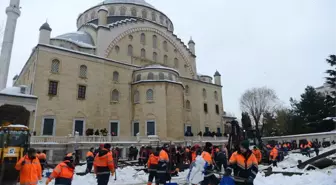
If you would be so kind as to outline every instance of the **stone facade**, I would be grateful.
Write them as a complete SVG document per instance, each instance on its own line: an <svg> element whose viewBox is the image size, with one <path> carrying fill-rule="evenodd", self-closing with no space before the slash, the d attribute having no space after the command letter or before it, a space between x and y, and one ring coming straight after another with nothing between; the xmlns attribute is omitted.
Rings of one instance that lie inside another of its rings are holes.
<svg viewBox="0 0 336 185"><path fill-rule="evenodd" d="M90 44L63 36L51 38L49 44L40 43L36 46L14 85L26 85L30 88L30 92L38 97L38 104L36 114L36 135L54 134L52 135L63 136L74 133L78 125L82 125L83 135L88 128L99 129L106 128L110 134L116 130L116 135L122 137L130 137L135 135L135 129L142 136L148 134L150 129L147 125L155 125L154 134L158 135L161 139L178 140L183 138L186 126L190 126L195 136L200 131L204 132L206 126L215 133L218 127L224 134L222 90L219 72L214 76L216 84L213 83L212 77L197 74L195 44L191 39L187 47L173 32L173 26L169 19L164 17L169 25L163 27L152 21L127 17L123 20L98 26L93 23L82 24L86 16L81 15L78 21L79 32L72 34L81 38L85 36L91 39ZM57 84L56 92L51 96L50 81ZM85 88L84 97L79 97L80 88ZM53 120L52 124L45 124L46 119ZM125 3L122 7L128 7L134 5ZM149 8L137 3L137 7ZM98 7L94 7L85 12L90 12ZM139 124L139 129L135 128L134 123ZM108 13L108 20L114 17ZM45 126L52 127L47 131ZM40 32L48 31L41 28ZM106 9L111 9L112 3ZM107 7L101 7L104 11Z"/></svg>

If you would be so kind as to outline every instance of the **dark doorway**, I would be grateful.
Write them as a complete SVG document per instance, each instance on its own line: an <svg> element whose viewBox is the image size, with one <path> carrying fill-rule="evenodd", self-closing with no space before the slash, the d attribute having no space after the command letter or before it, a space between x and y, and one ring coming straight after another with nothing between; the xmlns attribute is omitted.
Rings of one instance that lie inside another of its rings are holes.
<svg viewBox="0 0 336 185"><path fill-rule="evenodd" d="M138 135L136 134L139 133L139 122L134 122L133 125L133 136L134 136Z"/></svg>
<svg viewBox="0 0 336 185"><path fill-rule="evenodd" d="M30 113L26 108L22 106L19 106L6 104L0 107L0 125L2 125L6 123L14 124L18 124L22 125L29 126Z"/></svg>
<svg viewBox="0 0 336 185"><path fill-rule="evenodd" d="M79 133L79 136L83 136L84 124L84 120L75 120L74 131L74 135L76 131L77 132Z"/></svg>

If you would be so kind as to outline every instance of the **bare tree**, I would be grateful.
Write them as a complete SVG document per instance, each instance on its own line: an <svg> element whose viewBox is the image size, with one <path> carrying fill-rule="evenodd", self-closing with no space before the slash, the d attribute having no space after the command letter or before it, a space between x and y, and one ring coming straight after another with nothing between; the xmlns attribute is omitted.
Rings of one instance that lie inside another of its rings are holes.
<svg viewBox="0 0 336 185"><path fill-rule="evenodd" d="M264 113L268 112L272 112L274 111L277 104L278 98L274 90L266 87L263 87L259 88L254 88L246 90L244 94L241 96L240 103L241 108L243 112L247 112L253 119L255 126L256 132L256 136L260 145L262 142L261 138L262 136L263 126L262 119L261 119ZM261 123L261 129L259 126Z"/></svg>

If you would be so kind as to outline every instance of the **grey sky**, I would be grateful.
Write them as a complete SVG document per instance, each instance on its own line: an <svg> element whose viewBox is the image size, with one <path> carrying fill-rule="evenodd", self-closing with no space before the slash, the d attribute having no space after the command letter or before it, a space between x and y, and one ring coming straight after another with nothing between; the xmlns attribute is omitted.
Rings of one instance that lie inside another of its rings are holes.
<svg viewBox="0 0 336 185"><path fill-rule="evenodd" d="M197 67L199 73L213 75L216 69L222 74L224 109L240 117L239 99L244 90L253 87L266 86L275 89L280 99L287 105L290 97L298 97L307 85L319 86L323 84L324 72L328 67L324 59L331 54L336 54L336 0L331 0L225 0L146 0L171 18L175 27L175 32L186 44L191 35L196 43ZM18 21L15 40L10 68L9 79L19 73L29 56L33 47L37 44L39 28L47 19L53 30L52 37L68 32L76 31L76 19L79 14L94 5L98 4L101 0L21 0L22 14ZM9 5L9 0L0 0L0 21L6 22L5 8ZM10 79L8 86L12 84Z"/></svg>

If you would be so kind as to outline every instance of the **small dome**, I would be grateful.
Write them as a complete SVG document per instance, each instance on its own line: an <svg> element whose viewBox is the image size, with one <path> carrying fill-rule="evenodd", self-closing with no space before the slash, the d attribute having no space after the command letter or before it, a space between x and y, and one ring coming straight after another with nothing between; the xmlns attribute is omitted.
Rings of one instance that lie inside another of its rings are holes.
<svg viewBox="0 0 336 185"><path fill-rule="evenodd" d="M65 40L76 43L78 45L82 47L94 47L94 43L92 38L91 35L86 32L80 31L76 31L78 32L65 33L67 34L60 35L52 39L54 39Z"/></svg>
<svg viewBox="0 0 336 185"><path fill-rule="evenodd" d="M104 11L108 12L108 10L106 6L101 6L98 11L99 12L100 11Z"/></svg>
<svg viewBox="0 0 336 185"><path fill-rule="evenodd" d="M51 30L50 26L46 21L40 28L39 30L42 31L40 30L45 30L52 31L52 28Z"/></svg>
<svg viewBox="0 0 336 185"><path fill-rule="evenodd" d="M215 74L213 75L216 76L221 76L221 74L216 70Z"/></svg>
<svg viewBox="0 0 336 185"><path fill-rule="evenodd" d="M148 3L144 0L104 0L103 2L98 5L107 4L133 4L140 5L148 7L155 9L155 7Z"/></svg>

